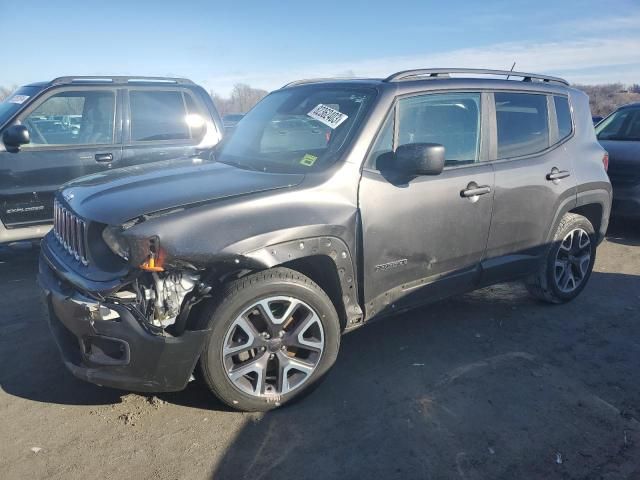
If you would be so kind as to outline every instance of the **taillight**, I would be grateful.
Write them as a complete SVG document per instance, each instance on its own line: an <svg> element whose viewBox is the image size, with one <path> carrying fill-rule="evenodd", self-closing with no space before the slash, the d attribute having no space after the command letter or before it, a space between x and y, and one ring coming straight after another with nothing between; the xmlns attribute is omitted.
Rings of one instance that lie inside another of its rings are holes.
<svg viewBox="0 0 640 480"><path fill-rule="evenodd" d="M604 167L605 171L608 171L609 163L609 156L608 152L605 152L603 156L602 160Z"/></svg>

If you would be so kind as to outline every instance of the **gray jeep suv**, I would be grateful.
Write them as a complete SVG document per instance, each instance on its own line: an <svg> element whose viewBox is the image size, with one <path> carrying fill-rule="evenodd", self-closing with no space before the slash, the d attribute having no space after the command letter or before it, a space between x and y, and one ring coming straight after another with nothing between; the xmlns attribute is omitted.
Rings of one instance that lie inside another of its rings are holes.
<svg viewBox="0 0 640 480"><path fill-rule="evenodd" d="M586 285L594 265L596 249L607 228L612 192L603 163L605 152L595 139L587 96L556 77L488 70L439 69L400 72L381 80L310 80L291 83L267 96L239 123L234 135L220 143L212 159L189 158L162 169L144 166L100 173L71 182L56 195L54 229L42 242L39 278L49 305L51 327L68 368L78 377L102 385L141 391L173 391L183 389L195 373L223 402L242 410L267 410L287 402L314 386L336 361L341 335L369 322L427 302L499 282L522 279L536 298L556 304L574 299Z"/></svg>

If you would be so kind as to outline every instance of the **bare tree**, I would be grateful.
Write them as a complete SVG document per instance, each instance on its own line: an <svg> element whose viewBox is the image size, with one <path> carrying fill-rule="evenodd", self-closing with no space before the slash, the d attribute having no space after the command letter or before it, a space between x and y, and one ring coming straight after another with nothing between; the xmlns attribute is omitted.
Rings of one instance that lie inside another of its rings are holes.
<svg viewBox="0 0 640 480"><path fill-rule="evenodd" d="M231 113L245 113L249 110L259 101L269 93L266 90L254 88L246 84L239 83L234 86L230 96L226 98L212 91L210 94L215 105L221 115L225 115Z"/></svg>
<svg viewBox="0 0 640 480"><path fill-rule="evenodd" d="M0 86L0 102L7 98L11 93L17 89L17 86L13 85L15 86L9 87Z"/></svg>
<svg viewBox="0 0 640 480"><path fill-rule="evenodd" d="M633 85L627 88L617 82L613 84L595 85L574 85L574 87L584 91L589 96L592 115L605 116L609 114L617 108L623 105L634 102L640 102L640 92L637 85Z"/></svg>

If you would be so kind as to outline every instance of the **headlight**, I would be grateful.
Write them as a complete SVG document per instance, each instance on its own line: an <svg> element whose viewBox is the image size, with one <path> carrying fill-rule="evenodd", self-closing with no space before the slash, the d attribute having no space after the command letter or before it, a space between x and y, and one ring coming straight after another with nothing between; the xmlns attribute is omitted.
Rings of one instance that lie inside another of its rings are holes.
<svg viewBox="0 0 640 480"><path fill-rule="evenodd" d="M130 252L129 247L125 239L121 236L122 228L118 226L106 226L101 234L104 241L113 253L114 253L125 260L129 260Z"/></svg>

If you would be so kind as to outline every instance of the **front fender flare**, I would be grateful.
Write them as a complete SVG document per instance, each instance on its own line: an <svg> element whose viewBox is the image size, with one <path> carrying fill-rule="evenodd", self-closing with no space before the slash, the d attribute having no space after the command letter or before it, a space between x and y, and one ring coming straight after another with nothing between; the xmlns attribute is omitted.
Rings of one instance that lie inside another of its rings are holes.
<svg viewBox="0 0 640 480"><path fill-rule="evenodd" d="M358 287L357 278L351 253L346 243L339 238L330 236L303 238L271 245L244 253L242 257L250 262L253 267L272 268L302 258L321 255L329 257L335 265L340 285L346 318L346 331L359 326L363 320L363 313L358 301Z"/></svg>

